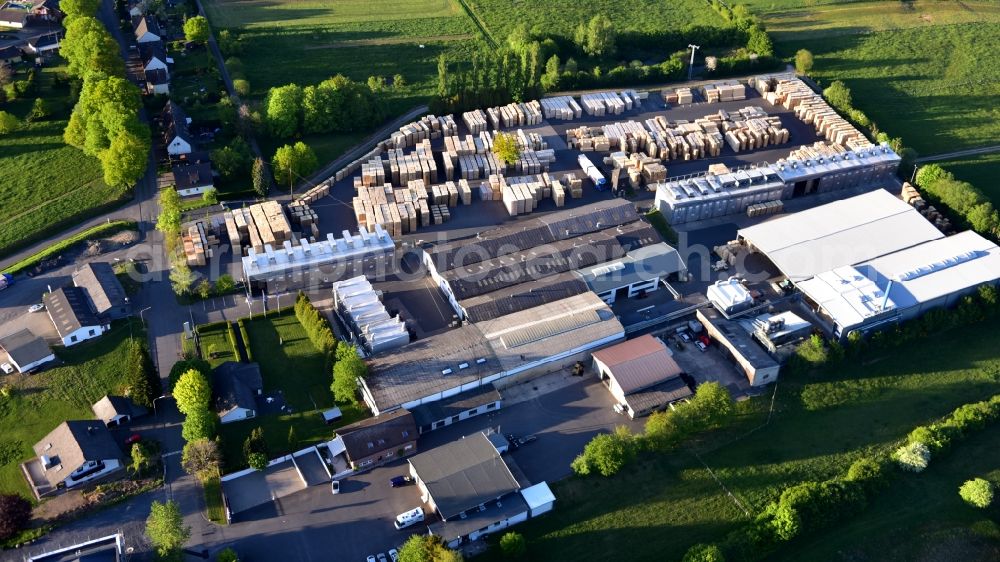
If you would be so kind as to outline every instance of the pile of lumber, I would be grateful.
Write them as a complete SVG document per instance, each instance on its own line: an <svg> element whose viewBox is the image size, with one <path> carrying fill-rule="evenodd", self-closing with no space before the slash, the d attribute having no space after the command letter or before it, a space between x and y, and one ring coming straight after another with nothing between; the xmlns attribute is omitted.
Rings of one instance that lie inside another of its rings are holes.
<svg viewBox="0 0 1000 562"><path fill-rule="evenodd" d="M275 248L293 239L292 227L281 205L275 201L266 201L249 207L234 209L218 218L219 223L215 230L219 232L225 230L234 251L242 253L245 248L252 248L257 252L263 252L266 245ZM316 216L304 201L298 200L291 203L300 213L300 221L305 209L309 209L310 217L307 221L307 225L316 224Z"/></svg>
<svg viewBox="0 0 1000 562"><path fill-rule="evenodd" d="M476 154L465 156L458 156L457 161L459 173L459 179L470 180L474 180L487 177L492 174L498 174L503 173L506 169L506 165L498 159L496 155L491 152L483 154Z"/></svg>
<svg viewBox="0 0 1000 562"><path fill-rule="evenodd" d="M234 214L232 211L227 211L223 216L226 232L233 254L233 255L238 256L242 255L243 236L237 226Z"/></svg>
<svg viewBox="0 0 1000 562"><path fill-rule="evenodd" d="M430 205L429 207L431 224L437 225L446 222L451 219L449 207L445 205Z"/></svg>
<svg viewBox="0 0 1000 562"><path fill-rule="evenodd" d="M386 181L385 167L381 158L375 158L361 164L361 179L362 185L368 187L378 185L383 185Z"/></svg>
<svg viewBox="0 0 1000 562"><path fill-rule="evenodd" d="M810 145L803 145L791 151L787 158L790 159L803 161L812 160L826 159L834 157L846 152L847 149L838 145L832 145L822 141L818 141Z"/></svg>
<svg viewBox="0 0 1000 562"><path fill-rule="evenodd" d="M486 114L480 109L463 113L462 119L471 134L477 134L487 130L488 123Z"/></svg>
<svg viewBox="0 0 1000 562"><path fill-rule="evenodd" d="M914 186L908 182L903 182L901 196L904 202L912 206L916 207L925 205L926 203L919 191Z"/></svg>
<svg viewBox="0 0 1000 562"><path fill-rule="evenodd" d="M693 103L693 93L691 89L692 88L684 87L673 89L665 89L660 92L666 104L684 105Z"/></svg>
<svg viewBox="0 0 1000 562"><path fill-rule="evenodd" d="M579 100L583 110L586 114L594 116L617 115L632 109L634 101L638 101L638 97L634 98L629 95L620 95L614 92L597 92L599 93L583 94Z"/></svg>
<svg viewBox="0 0 1000 562"><path fill-rule="evenodd" d="M780 200L766 202L753 204L747 207L747 217L756 217L779 213L783 210L783 202Z"/></svg>
<svg viewBox="0 0 1000 562"><path fill-rule="evenodd" d="M487 108L490 125L495 129L507 128L514 127L540 125L542 121L542 105L536 100L525 103L513 103L499 107Z"/></svg>
<svg viewBox="0 0 1000 562"><path fill-rule="evenodd" d="M514 216L530 213L535 210L542 199L549 198L555 198L552 193L552 187L553 181L549 174L541 174L508 178L501 185L501 199L509 215ZM560 183L559 190L562 199L556 201L557 206L563 206L565 197Z"/></svg>
<svg viewBox="0 0 1000 562"><path fill-rule="evenodd" d="M310 235L315 238L319 238L320 234L318 227L318 215L308 204L302 201L293 201L286 206L291 217L291 223L305 236Z"/></svg>
<svg viewBox="0 0 1000 562"><path fill-rule="evenodd" d="M667 168L662 164L660 159L636 153L628 153L622 151L611 154L606 160L614 168L623 170L628 175L630 186L633 188L665 181L667 176Z"/></svg>
<svg viewBox="0 0 1000 562"><path fill-rule="evenodd" d="M818 134L827 140L850 149L858 149L872 147L871 142L849 122L842 117L818 94L797 78L783 78L785 79L753 80L751 84L758 87L767 102L793 110L797 118L806 123L813 125Z"/></svg>
<svg viewBox="0 0 1000 562"><path fill-rule="evenodd" d="M203 222L199 221L193 225L189 226L186 231L181 235L187 266L205 266L207 262L213 255L205 229Z"/></svg>
<svg viewBox="0 0 1000 562"><path fill-rule="evenodd" d="M559 96L550 98L542 98L541 103L543 114L546 119L553 119L568 120L577 119L582 116L582 109L572 96Z"/></svg>
<svg viewBox="0 0 1000 562"><path fill-rule="evenodd" d="M505 177L499 174L491 174L479 185L480 197L483 201L499 200L506 185Z"/></svg>
<svg viewBox="0 0 1000 562"><path fill-rule="evenodd" d="M708 103L743 100L746 100L746 86L734 80L702 86L703 92Z"/></svg>
<svg viewBox="0 0 1000 562"><path fill-rule="evenodd" d="M455 207L459 202L470 206L472 199L472 189L469 183L464 180L427 185L420 178L408 182L405 187L394 187L388 184L372 187L361 186L352 202L358 224L374 230L374 224L380 224L389 234L400 235L415 232L419 227L437 224L450 218L450 211L446 211L448 207ZM439 206L437 215L444 218L435 223L433 208Z"/></svg>
<svg viewBox="0 0 1000 562"><path fill-rule="evenodd" d="M343 168L337 171L331 183L345 179L361 166L362 163L368 161L373 158L378 158L379 156L384 150L389 141L385 141L378 145L372 150L353 161ZM331 181L329 178L327 181Z"/></svg>
<svg viewBox="0 0 1000 562"><path fill-rule="evenodd" d="M575 199L582 197L582 178L578 178L575 173L570 173L563 176L562 182L564 187L569 190L570 197Z"/></svg>
<svg viewBox="0 0 1000 562"><path fill-rule="evenodd" d="M307 204L311 204L314 203L320 199L329 195L332 186L334 182L332 179L329 179L310 189L304 193L296 196L295 201L300 201Z"/></svg>
<svg viewBox="0 0 1000 562"><path fill-rule="evenodd" d="M395 186L406 186L410 180L420 179L428 184L438 182L438 169L429 140L425 140L416 146L413 153L407 154L401 149L392 149L388 151L386 160L380 161L383 167L384 181ZM360 184L365 187L365 177L355 179L355 185ZM366 185L381 185L377 183L371 183Z"/></svg>
<svg viewBox="0 0 1000 562"><path fill-rule="evenodd" d="M397 131L391 134L389 139L383 143L383 148L388 149L392 148L399 149L411 147L426 139L436 139L442 136L449 136L457 133L457 125L452 115L437 117L433 115L426 115L419 120L404 125Z"/></svg>

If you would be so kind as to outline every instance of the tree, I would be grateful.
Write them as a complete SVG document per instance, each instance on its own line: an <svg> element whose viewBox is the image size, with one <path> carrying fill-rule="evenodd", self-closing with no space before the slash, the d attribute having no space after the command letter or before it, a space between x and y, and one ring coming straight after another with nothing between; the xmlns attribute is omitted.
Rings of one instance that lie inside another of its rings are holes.
<svg viewBox="0 0 1000 562"><path fill-rule="evenodd" d="M221 455L218 444L215 440L202 438L186 442L182 452L182 458L181 463L183 468L187 473L195 476L202 480L218 476L221 466Z"/></svg>
<svg viewBox="0 0 1000 562"><path fill-rule="evenodd" d="M175 294L180 295L188 293L195 281L195 276L185 260L181 259L173 262L169 276Z"/></svg>
<svg viewBox="0 0 1000 562"><path fill-rule="evenodd" d="M30 111L26 119L29 122L36 122L44 119L51 115L51 108L49 103L42 98L36 98Z"/></svg>
<svg viewBox="0 0 1000 562"><path fill-rule="evenodd" d="M499 546L505 557L515 559L521 558L526 554L527 546L524 536L516 532L507 532L500 538Z"/></svg>
<svg viewBox="0 0 1000 562"><path fill-rule="evenodd" d="M833 107L842 111L847 111L853 107L853 101L850 89L842 81L836 80L832 84L823 90L823 96Z"/></svg>
<svg viewBox="0 0 1000 562"><path fill-rule="evenodd" d="M801 75L807 75L811 70L813 68L814 60L813 54L808 49L801 49L796 52L795 59L795 63L796 71Z"/></svg>
<svg viewBox="0 0 1000 562"><path fill-rule="evenodd" d="M408 84L403 74L395 74L392 80L392 84L393 88L397 89L401 89L407 86Z"/></svg>
<svg viewBox="0 0 1000 562"><path fill-rule="evenodd" d="M161 387L159 379L155 374L152 363L146 348L140 341L130 341L128 345L128 353L124 376L127 394L136 404L146 407L152 407L153 401L160 395Z"/></svg>
<svg viewBox="0 0 1000 562"><path fill-rule="evenodd" d="M233 80L233 88L236 94L242 97L245 97L249 95L251 91L250 83L246 79L240 78Z"/></svg>
<svg viewBox="0 0 1000 562"><path fill-rule="evenodd" d="M177 501L170 500L165 503L154 501L151 506L151 510L146 522L146 532L158 555L163 558L171 558L176 556L190 536L190 528L183 525L183 518Z"/></svg>
<svg viewBox="0 0 1000 562"><path fill-rule="evenodd" d="M252 170L252 181L254 192L260 197L266 197L270 189L271 180L265 164L262 158L256 158L253 163Z"/></svg>
<svg viewBox="0 0 1000 562"><path fill-rule="evenodd" d="M0 497L0 540L6 540L16 535L24 529L31 519L32 507L30 502L18 494L2 494Z"/></svg>
<svg viewBox="0 0 1000 562"><path fill-rule="evenodd" d="M291 145L285 145L277 149L273 159L275 177L280 184L291 186L294 180L299 179L314 171L318 164L317 158L313 150L301 141Z"/></svg>
<svg viewBox="0 0 1000 562"><path fill-rule="evenodd" d="M182 374L192 369L198 370L207 380L210 377L212 369L208 362L200 358L196 358L184 359L176 362L171 369L168 378L171 389L174 386Z"/></svg>
<svg viewBox="0 0 1000 562"><path fill-rule="evenodd" d="M121 57L118 44L99 20L90 16L80 16L69 21L66 27L65 37L60 44L60 53L67 61L67 71L73 76L84 78L89 71L96 71L118 76L124 74L124 62Z"/></svg>
<svg viewBox="0 0 1000 562"><path fill-rule="evenodd" d="M200 15L188 19L184 24L183 29L187 41L195 43L204 43L208 41L210 34L209 24L206 18Z"/></svg>
<svg viewBox="0 0 1000 562"><path fill-rule="evenodd" d="M206 279L202 279L197 285L196 290L198 294L202 299L206 299L210 297L212 293L212 287L210 282Z"/></svg>
<svg viewBox="0 0 1000 562"><path fill-rule="evenodd" d="M228 547L221 551L216 555L215 560L217 562L239 562L239 558L237 553L232 547Z"/></svg>
<svg viewBox="0 0 1000 562"><path fill-rule="evenodd" d="M212 151L211 158L214 166L221 176L226 179L231 179L241 174L246 168L250 161L251 152L248 145L238 136L231 144Z"/></svg>
<svg viewBox="0 0 1000 562"><path fill-rule="evenodd" d="M614 26L608 17L602 14L597 14L585 26L581 24L577 29L574 35L574 40L587 55L598 57L612 57L616 52L616 34Z"/></svg>
<svg viewBox="0 0 1000 562"><path fill-rule="evenodd" d="M747 45L747 49L751 52L761 56L770 56L774 54L774 50L773 43L770 37L763 28L757 25L753 25L748 29L749 39Z"/></svg>
<svg viewBox="0 0 1000 562"><path fill-rule="evenodd" d="M114 137L111 141L109 148L100 155L105 182L109 185L123 187L131 187L144 175L148 164L147 159L151 144L149 128L145 124L138 123L138 132L127 131Z"/></svg>
<svg viewBox="0 0 1000 562"><path fill-rule="evenodd" d="M195 369L190 369L182 374L180 378L174 386L173 393L179 411L187 415L197 410L203 410L209 407L211 396L211 387L205 376L199 371Z"/></svg>
<svg viewBox="0 0 1000 562"><path fill-rule="evenodd" d="M399 549L399 562L463 562L461 554L448 548L443 543L439 537L432 535L421 535L417 534L410 537Z"/></svg>
<svg viewBox="0 0 1000 562"><path fill-rule="evenodd" d="M165 235L174 235L179 234L181 218L181 199L176 190L172 187L167 187L160 191L160 213L157 220L156 228Z"/></svg>
<svg viewBox="0 0 1000 562"><path fill-rule="evenodd" d="M209 439L215 436L218 419L217 415L208 408L194 410L186 416L182 426L182 437L188 442L200 439Z"/></svg>
<svg viewBox="0 0 1000 562"><path fill-rule="evenodd" d="M716 545L699 543L692 546L685 554L681 562L725 562L725 558L720 548Z"/></svg>
<svg viewBox="0 0 1000 562"><path fill-rule="evenodd" d="M202 198L203 202L209 205L214 205L218 204L218 192L216 188L212 187L209 188L203 193Z"/></svg>
<svg viewBox="0 0 1000 562"><path fill-rule="evenodd" d="M571 465L575 473L582 475L587 475L595 471L604 476L611 476L617 473L635 455L634 439L625 426L620 426L611 434L600 434L594 437L585 447L583 453L576 458Z"/></svg>
<svg viewBox="0 0 1000 562"><path fill-rule="evenodd" d="M252 430L243 445L243 452L249 466L257 470L264 470L268 464L267 445L261 427L257 427Z"/></svg>
<svg viewBox="0 0 1000 562"><path fill-rule="evenodd" d="M443 53L438 56L438 64L437 68L438 74L438 79L437 94L439 98L445 98L448 94L447 59Z"/></svg>
<svg viewBox="0 0 1000 562"><path fill-rule="evenodd" d="M520 150L517 144L516 138L510 134L498 132L494 138L493 147L493 151L501 161L509 165L515 164L520 156Z"/></svg>
<svg viewBox="0 0 1000 562"><path fill-rule="evenodd" d="M215 293L221 295L231 293L235 288L235 282L232 276L228 274L221 274L215 283Z"/></svg>
<svg viewBox="0 0 1000 562"><path fill-rule="evenodd" d="M687 420L693 424L695 430L702 430L721 425L730 421L734 413L734 403L728 390L718 382L705 382L698 386L694 396L687 405L680 406L687 415Z"/></svg>
<svg viewBox="0 0 1000 562"><path fill-rule="evenodd" d="M290 450L295 450L298 444L298 437L295 431L294 426L290 426L288 431L287 438L288 445Z"/></svg>
<svg viewBox="0 0 1000 562"><path fill-rule="evenodd" d="M136 474L142 475L156 464L157 447L151 442L147 441L140 441L133 444L130 452L132 461L131 468Z"/></svg>
<svg viewBox="0 0 1000 562"><path fill-rule="evenodd" d="M339 357L333 368L333 383L331 388L336 401L357 404L357 392L359 385L359 380L367 375L367 367L362 359L358 357L356 353L346 354L343 358Z"/></svg>
<svg viewBox="0 0 1000 562"><path fill-rule="evenodd" d="M15 131L20 127L20 123L17 117L6 111L0 111L0 135L5 135Z"/></svg>
<svg viewBox="0 0 1000 562"><path fill-rule="evenodd" d="M288 138L300 130L303 108L303 89L295 83L283 86L271 88L264 101L266 122L272 135L278 138Z"/></svg>
<svg viewBox="0 0 1000 562"><path fill-rule="evenodd" d="M560 60L558 54L554 54L546 61L545 72L542 78L542 86L547 90L555 89L559 86L560 72Z"/></svg>
<svg viewBox="0 0 1000 562"><path fill-rule="evenodd" d="M66 21L79 16L95 17L100 4L100 0L61 0L59 4L59 9L65 16Z"/></svg>
<svg viewBox="0 0 1000 562"><path fill-rule="evenodd" d="M993 500L994 494L994 487L992 483L982 478L976 478L967 481L960 487L959 492L960 497L967 503L972 506L982 509L989 507Z"/></svg>
<svg viewBox="0 0 1000 562"><path fill-rule="evenodd" d="M894 457L896 461L902 469L911 472L922 472L928 466L931 455L929 448L923 443L917 442L913 442L899 448L895 452Z"/></svg>

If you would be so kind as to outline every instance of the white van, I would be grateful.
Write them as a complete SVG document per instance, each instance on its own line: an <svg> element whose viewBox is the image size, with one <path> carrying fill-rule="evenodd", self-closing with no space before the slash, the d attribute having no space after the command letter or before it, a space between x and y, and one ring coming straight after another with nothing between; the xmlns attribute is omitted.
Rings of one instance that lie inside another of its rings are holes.
<svg viewBox="0 0 1000 562"><path fill-rule="evenodd" d="M394 524L396 529L399 530L406 528L416 523L424 521L424 513L422 507L418 507L397 515Z"/></svg>

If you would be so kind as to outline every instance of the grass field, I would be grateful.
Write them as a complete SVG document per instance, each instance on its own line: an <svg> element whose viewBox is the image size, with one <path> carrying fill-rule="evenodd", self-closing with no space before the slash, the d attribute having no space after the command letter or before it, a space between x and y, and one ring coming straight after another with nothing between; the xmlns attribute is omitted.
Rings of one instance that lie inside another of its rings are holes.
<svg viewBox="0 0 1000 562"><path fill-rule="evenodd" d="M242 444L255 426L262 427L272 458L312 444L331 439L335 426L324 425L320 412L333 406L334 402L330 387L333 375L324 371L324 358L314 347L292 310L279 316L261 317L245 321L250 347L254 360L260 364L266 396L281 391L291 411L280 415L261 415L253 420L223 425L220 429L226 473L245 467L242 451ZM367 417L368 411L362 406L350 407L340 405L345 417L338 426ZM290 427L295 427L296 439L294 450L287 440Z"/></svg>
<svg viewBox="0 0 1000 562"><path fill-rule="evenodd" d="M639 462L612 478L571 478L553 485L558 505L552 514L518 527L529 538L529 550L535 559L606 560L620 555L626 544L630 561L678 560L693 543L718 541L749 518L715 480L715 476L752 515L759 512L787 486L806 480L821 480L840 474L863 451L888 449L917 425L945 414L959 405L1000 392L1000 351L995 344L1000 319L984 323L936 335L931 339L868 357L864 364L836 368L802 380L784 379L779 385L774 416L769 426L740 438L766 419L770 395L741 403L739 421L726 432L712 434L688 448ZM906 533L909 522L886 517L881 528L886 532ZM813 560L808 556L781 556L778 560Z"/></svg>
<svg viewBox="0 0 1000 562"><path fill-rule="evenodd" d="M716 25L722 22L721 17L703 0L675 0L668 2L653 0L584 0L547 0L543 2L533 2L525 0L465 0L477 17L482 21L490 35L499 42L503 41L514 27L520 23L525 23L530 27L539 26L545 34L558 35L571 40L575 27L588 21L596 14L603 14L610 18L619 32L631 31L659 32L664 30L679 29L686 25Z"/></svg>
<svg viewBox="0 0 1000 562"><path fill-rule="evenodd" d="M198 335L202 358L204 359L214 368L227 361L239 361L240 359L235 354L231 343L229 339L225 325L221 325L208 328L199 327L198 331Z"/></svg>
<svg viewBox="0 0 1000 562"><path fill-rule="evenodd" d="M938 163L952 173L960 180L969 182L976 186L992 199L995 205L1000 205L1000 153L983 155L952 161Z"/></svg>
<svg viewBox="0 0 1000 562"><path fill-rule="evenodd" d="M54 114L46 120L24 125L20 130L0 137L0 210L0 256L17 248L96 214L96 209L122 199L128 190L106 186L99 161L64 143L62 137L70 111L68 86L56 86L54 79L63 67L45 67L36 79L36 93L29 99L0 104L0 109L11 113L23 120L30 110L35 96L41 97L51 104Z"/></svg>
<svg viewBox="0 0 1000 562"><path fill-rule="evenodd" d="M63 421L75 419L93 419L91 405L106 394L120 392L130 333L129 323L123 322L114 326L112 331L97 339L67 349L59 348L56 355L66 364L29 376L15 375L3 377L3 382L15 386L11 398L0 398L0 492L15 492L31 498L30 491L18 464L34 456L32 446ZM141 341L146 340L140 322L133 321L132 336Z"/></svg>

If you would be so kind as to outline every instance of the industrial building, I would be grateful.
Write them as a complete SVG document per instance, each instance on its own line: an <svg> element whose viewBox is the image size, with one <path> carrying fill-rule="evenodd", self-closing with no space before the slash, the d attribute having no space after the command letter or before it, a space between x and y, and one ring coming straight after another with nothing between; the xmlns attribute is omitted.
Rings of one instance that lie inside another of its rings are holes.
<svg viewBox="0 0 1000 562"><path fill-rule="evenodd" d="M242 257L242 265L244 276L250 290L266 290L270 295L331 284L336 281L366 274L375 274L390 270L395 251L395 242L380 225L376 225L373 233L362 227L356 236L344 230L342 238L335 238L331 232L325 240L310 242L303 238L297 246L288 241L283 241L283 247L276 249L268 244L260 254L249 247L247 256Z"/></svg>
<svg viewBox="0 0 1000 562"><path fill-rule="evenodd" d="M709 173L672 179L657 186L655 204L670 224L679 224L747 212L752 205L789 199L803 195L849 189L876 189L892 182L901 159L886 143L876 146L843 151L833 156L810 159L788 158L773 164L722 173Z"/></svg>
<svg viewBox="0 0 1000 562"><path fill-rule="evenodd" d="M487 384L443 399L415 406L411 411L421 434L450 425L462 420L499 410L502 405L502 397L492 384Z"/></svg>
<svg viewBox="0 0 1000 562"><path fill-rule="evenodd" d="M523 488L486 433L479 432L409 458L410 472L421 493L421 499L440 515L441 521L429 525L430 532L440 537L451 549L467 541L474 541L482 536L497 532L551 510L556 499L545 482Z"/></svg>
<svg viewBox="0 0 1000 562"><path fill-rule="evenodd" d="M390 353L376 355L369 362L369 376L361 381L363 398L375 414L402 408L410 409L481 387L495 381L514 376L529 377L566 367L585 358L590 351L624 339L624 328L607 305L592 292L585 293L486 321L464 326L417 340Z"/></svg>
<svg viewBox="0 0 1000 562"><path fill-rule="evenodd" d="M340 319L350 330L353 342L370 354L397 348L409 342L410 338L406 325L398 316L391 317L381 300L381 294L375 290L369 281L362 275L333 283L333 296L335 308Z"/></svg>
<svg viewBox="0 0 1000 562"><path fill-rule="evenodd" d="M744 373L752 387L762 386L777 381L780 365L736 322L726 318L713 308L703 308L696 311L697 318L703 325L710 338L716 342Z"/></svg>
<svg viewBox="0 0 1000 562"><path fill-rule="evenodd" d="M85 290L79 287L71 286L66 286L43 295L43 302L47 313L54 326L63 345L68 347L89 339L98 337L111 328L108 320L99 318L93 309Z"/></svg>
<svg viewBox="0 0 1000 562"><path fill-rule="evenodd" d="M662 242L655 229L640 219L632 202L616 199L558 212L485 231L474 237L433 246L424 250L423 261L433 279L460 318L475 321L487 320L578 294L587 289L597 293L607 302L655 290L670 275L685 276L686 268L675 249Z"/></svg>
<svg viewBox="0 0 1000 562"><path fill-rule="evenodd" d="M796 343L809 336L813 325L790 310L776 314L763 314L747 320L741 320L740 324L759 342L771 353L775 355L782 346L789 346Z"/></svg>
<svg viewBox="0 0 1000 562"><path fill-rule="evenodd" d="M593 352L594 367L602 381L607 385L612 395L632 419L663 408L671 403L691 396L692 392L681 376L683 372L662 340L648 334Z"/></svg>
<svg viewBox="0 0 1000 562"><path fill-rule="evenodd" d="M797 284L809 303L816 308L822 318L829 320L835 337L846 337L853 331L867 332L885 325L916 318L932 308L955 305L961 297L986 284L996 285L1000 279L1000 248L973 231L967 231L949 237L932 240L867 261L826 271Z"/></svg>
<svg viewBox="0 0 1000 562"><path fill-rule="evenodd" d="M736 278L716 281L706 289L706 295L709 301L721 312L727 316L734 315L753 307L754 300L748 289Z"/></svg>
<svg viewBox="0 0 1000 562"><path fill-rule="evenodd" d="M799 282L840 267L852 265L945 236L915 209L883 189L874 191L778 218L738 230L738 236L749 248L766 256L780 272L793 282Z"/></svg>

